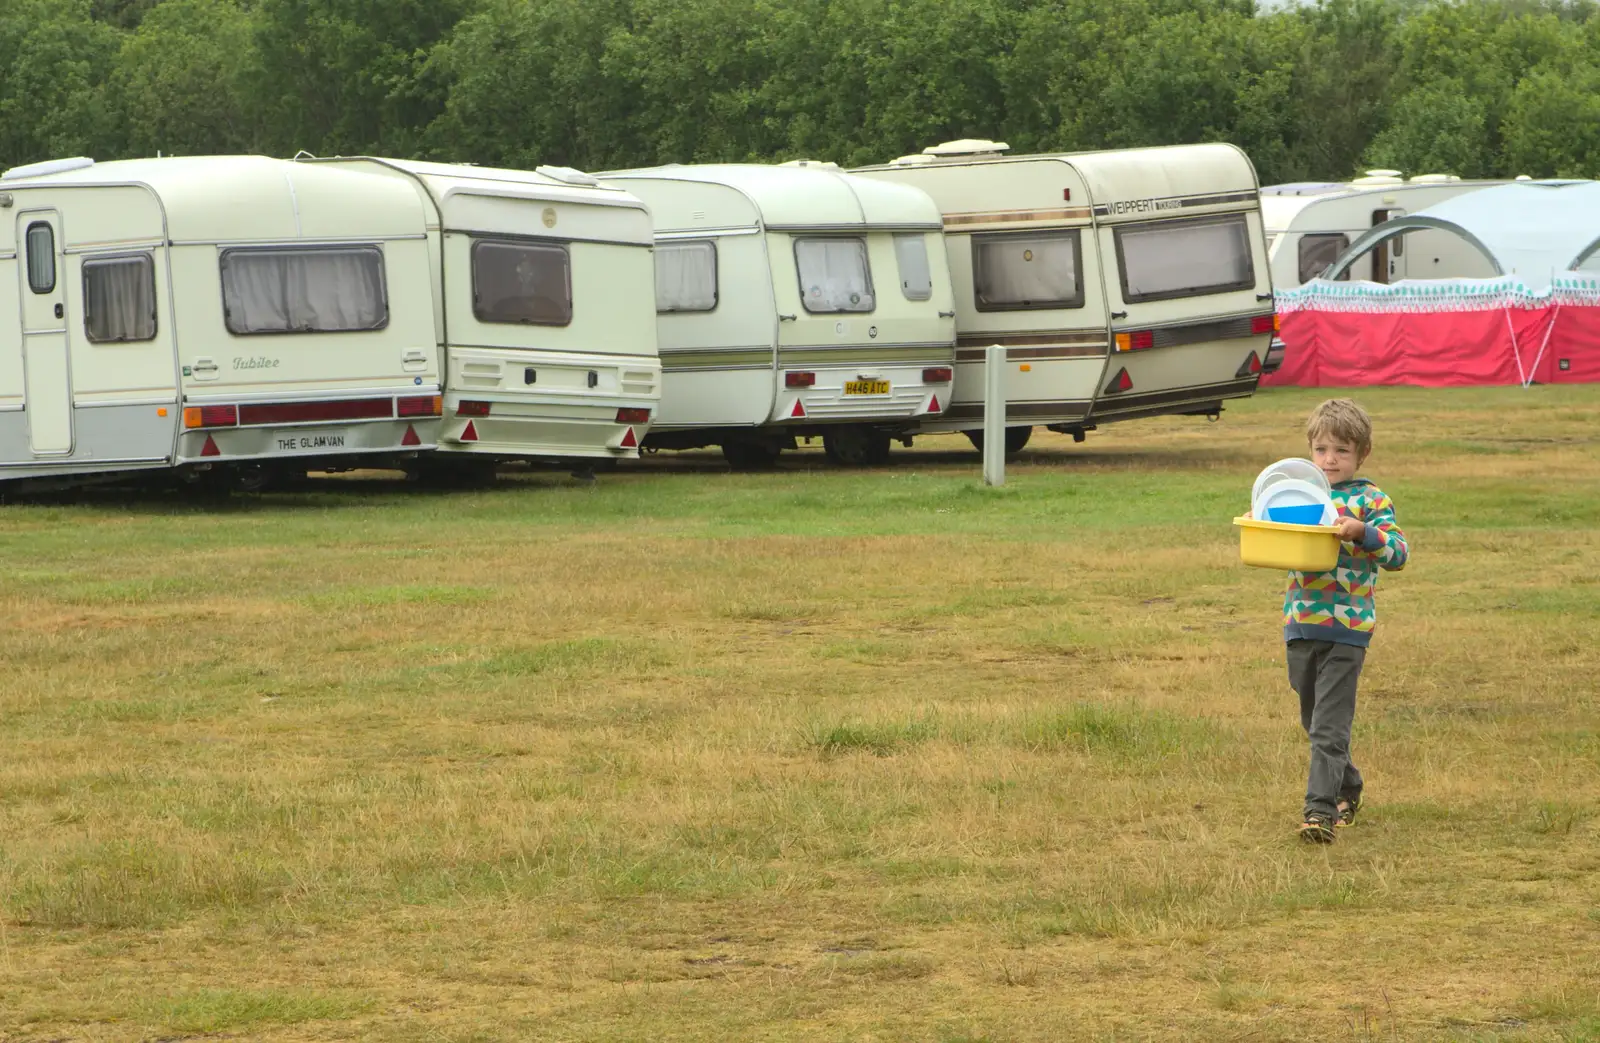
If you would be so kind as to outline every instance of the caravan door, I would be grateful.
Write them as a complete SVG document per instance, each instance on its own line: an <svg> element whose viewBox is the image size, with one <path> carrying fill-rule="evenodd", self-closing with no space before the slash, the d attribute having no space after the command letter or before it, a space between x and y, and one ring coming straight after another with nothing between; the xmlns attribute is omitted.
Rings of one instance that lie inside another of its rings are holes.
<svg viewBox="0 0 1600 1043"><path fill-rule="evenodd" d="M53 210L33 210L18 214L17 238L22 256L19 266L25 395L24 404L32 452L37 456L69 455L73 448L72 397L65 297L65 272L59 213Z"/></svg>
<svg viewBox="0 0 1600 1043"><path fill-rule="evenodd" d="M1383 284L1393 283L1406 278L1404 255L1404 236L1388 239L1372 250L1372 281ZM1375 227L1390 220L1405 216L1406 210L1398 208L1376 209L1372 214L1371 226Z"/></svg>

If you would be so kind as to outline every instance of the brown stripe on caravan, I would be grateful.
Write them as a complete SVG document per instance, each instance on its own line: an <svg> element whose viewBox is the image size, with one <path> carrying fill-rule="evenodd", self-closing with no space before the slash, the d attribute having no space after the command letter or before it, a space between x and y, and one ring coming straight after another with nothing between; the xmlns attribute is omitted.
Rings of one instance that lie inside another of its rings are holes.
<svg viewBox="0 0 1600 1043"><path fill-rule="evenodd" d="M1105 343L1093 346L1045 346L1029 348L1006 348L1006 361L1045 360L1080 358L1103 358L1110 352ZM957 349L956 358L957 362L983 362L986 358L986 348Z"/></svg>
<svg viewBox="0 0 1600 1043"><path fill-rule="evenodd" d="M1081 400L1021 402L1011 401L1007 403L1007 420L1025 420L1040 424L1048 422L1081 420L1087 415L1090 402ZM983 419L984 407L981 402L952 404L939 419L950 421L979 421Z"/></svg>
<svg viewBox="0 0 1600 1043"><path fill-rule="evenodd" d="M959 347L978 347L998 344L1009 347L1035 345L1044 346L1067 345L1098 345L1103 347L1108 344L1107 334L1103 328L1084 331L1058 331L1022 334L982 333L958 335L957 343Z"/></svg>
<svg viewBox="0 0 1600 1043"><path fill-rule="evenodd" d="M1088 207L1041 210L1025 210L951 213L943 215L944 227L961 227L1086 220L1090 219L1091 213Z"/></svg>

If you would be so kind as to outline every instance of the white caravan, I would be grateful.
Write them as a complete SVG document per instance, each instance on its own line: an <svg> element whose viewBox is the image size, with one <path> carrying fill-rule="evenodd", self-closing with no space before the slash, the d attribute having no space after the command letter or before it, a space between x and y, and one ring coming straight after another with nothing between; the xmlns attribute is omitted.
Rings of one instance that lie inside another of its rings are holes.
<svg viewBox="0 0 1600 1043"><path fill-rule="evenodd" d="M799 162L776 166L736 165L674 166L601 175L644 199L655 217L656 291L664 385L660 415L646 445L677 450L717 444L735 467L767 466L799 436L820 435L830 460L847 464L879 463L888 457L892 438L946 407L953 377L955 322L938 209L924 192L842 174L834 165Z"/></svg>
<svg viewBox="0 0 1600 1043"><path fill-rule="evenodd" d="M1296 287L1318 276L1356 239L1372 227L1441 202L1504 181L1466 180L1446 174L1424 174L1405 179L1395 170L1373 170L1351 182L1292 183L1262 187L1261 207L1274 286L1279 290ZM1387 284L1405 279L1482 278L1494 274L1480 254L1456 237L1434 230L1417 230L1382 245L1339 277ZM1283 343L1275 338L1266 364L1269 373L1281 362Z"/></svg>
<svg viewBox="0 0 1600 1043"><path fill-rule="evenodd" d="M378 174L413 191L426 210L436 342L444 356L444 419L437 458L428 462L453 471L471 467L490 474L496 461L517 459L574 462L636 457L660 398L661 378L653 303L652 231L649 212L636 197L570 168L542 167L532 172L399 160L358 157L306 161Z"/></svg>
<svg viewBox="0 0 1600 1043"><path fill-rule="evenodd" d="M943 214L959 332L954 403L939 417L922 421L919 431L962 431L981 443L985 347L1006 347L1007 449L1020 450L1037 424L1080 439L1098 423L1165 414L1216 415L1225 400L1253 394L1273 327L1272 292L1260 219L1256 175L1247 157L1232 145L1212 144L1076 154L1006 156L1004 143L963 139L855 173L919 187L933 196Z"/></svg>
<svg viewBox="0 0 1600 1043"><path fill-rule="evenodd" d="M75 476L172 467L245 488L260 485L277 470L401 464L436 444L440 410L439 363L433 339L423 212L413 193L378 177L244 156L95 162L84 157L10 169L0 181L0 315L12 317L0 325L0 478Z"/></svg>

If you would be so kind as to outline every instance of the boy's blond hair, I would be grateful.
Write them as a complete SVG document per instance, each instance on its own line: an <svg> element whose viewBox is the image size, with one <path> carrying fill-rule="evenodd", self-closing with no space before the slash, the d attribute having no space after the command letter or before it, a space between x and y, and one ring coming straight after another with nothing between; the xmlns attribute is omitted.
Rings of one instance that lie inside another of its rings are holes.
<svg viewBox="0 0 1600 1043"><path fill-rule="evenodd" d="M1314 409L1307 421L1306 432L1308 443L1313 442L1319 436L1328 436L1354 445L1362 459L1370 453L1372 446L1372 426L1370 416L1351 399L1331 399L1323 402Z"/></svg>

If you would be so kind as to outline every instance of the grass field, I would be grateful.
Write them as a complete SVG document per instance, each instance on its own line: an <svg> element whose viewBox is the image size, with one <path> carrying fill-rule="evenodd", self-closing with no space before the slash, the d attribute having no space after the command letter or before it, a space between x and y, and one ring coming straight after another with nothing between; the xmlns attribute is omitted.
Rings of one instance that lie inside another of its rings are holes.
<svg viewBox="0 0 1600 1043"><path fill-rule="evenodd" d="M984 490L964 439L929 438L882 470L836 471L806 450L773 473L730 475L713 454L662 455L583 488L563 475L513 474L489 490L430 493L362 476L223 504L106 492L0 506L0 1040L298 1039L489 1040L1600 1040L1600 387L1369 392L1379 443L1366 471L1395 498L1415 556L1405 573L1385 575L1355 736L1369 807L1331 849L1295 841L1307 753L1282 665L1278 574L1239 566L1233 526L1260 466L1303 451L1300 421L1320 394L1276 390L1229 409L1222 420L1141 421L1096 432L1084 446L1042 432L999 490Z"/></svg>

